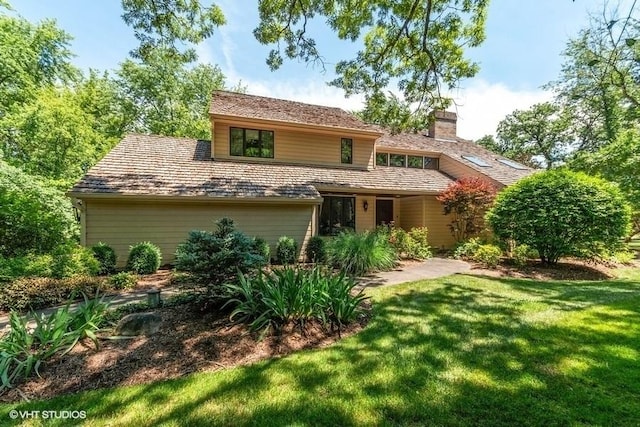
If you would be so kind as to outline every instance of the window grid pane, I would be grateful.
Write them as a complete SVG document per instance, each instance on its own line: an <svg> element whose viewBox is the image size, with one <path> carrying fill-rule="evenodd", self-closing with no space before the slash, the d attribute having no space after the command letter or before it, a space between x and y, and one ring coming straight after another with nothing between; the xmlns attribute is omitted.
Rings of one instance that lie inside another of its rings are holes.
<svg viewBox="0 0 640 427"><path fill-rule="evenodd" d="M379 166L388 166L388 155L389 157L388 153L376 153L376 165Z"/></svg>
<svg viewBox="0 0 640 427"><path fill-rule="evenodd" d="M230 127L230 155L235 156L269 158L274 158L274 132L254 129L247 129Z"/></svg>
<svg viewBox="0 0 640 427"><path fill-rule="evenodd" d="M417 156L409 155L407 164L409 168L415 168L422 169L423 167L423 157L421 156Z"/></svg>
<svg viewBox="0 0 640 427"><path fill-rule="evenodd" d="M390 154L389 158L390 164L390 166L399 167L405 167L406 163L406 157L405 155L395 154Z"/></svg>

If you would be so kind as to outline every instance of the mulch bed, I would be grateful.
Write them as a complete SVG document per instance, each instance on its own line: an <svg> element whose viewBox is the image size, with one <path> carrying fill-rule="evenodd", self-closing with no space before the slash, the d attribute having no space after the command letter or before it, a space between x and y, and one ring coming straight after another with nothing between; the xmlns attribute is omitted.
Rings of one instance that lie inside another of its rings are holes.
<svg viewBox="0 0 640 427"><path fill-rule="evenodd" d="M556 265L546 265L536 261L530 261L526 266L519 267L512 265L500 264L494 269L488 269L479 264L473 264L469 274L496 277L525 278L540 280L608 280L614 278L613 268L618 267L617 265L589 262L573 259L559 261Z"/></svg>
<svg viewBox="0 0 640 427"><path fill-rule="evenodd" d="M228 314L199 312L197 308L185 305L154 310L163 317L160 332L152 336L117 340L102 340L100 349L96 350L91 342L84 342L78 345L67 355L44 362L40 369L41 379L36 376L0 395L0 402L14 402L29 399L44 399L64 394L109 387L148 383L180 377L193 372L212 371L255 362L263 359L282 356L301 349L320 347L333 343L340 338L337 331L329 331L317 324L309 325L303 335L298 328L287 327L280 336L267 336L261 341L243 325L229 323ZM341 336L345 337L362 329L369 319L369 306L361 319L342 331Z"/></svg>

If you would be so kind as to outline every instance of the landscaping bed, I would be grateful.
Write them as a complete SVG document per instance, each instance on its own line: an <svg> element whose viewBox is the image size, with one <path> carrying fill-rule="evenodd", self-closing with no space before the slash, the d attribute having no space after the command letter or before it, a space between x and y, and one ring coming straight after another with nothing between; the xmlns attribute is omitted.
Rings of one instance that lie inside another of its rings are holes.
<svg viewBox="0 0 640 427"><path fill-rule="evenodd" d="M607 280L615 277L614 270L617 266L601 263L590 262L574 259L565 259L554 265L544 264L538 261L529 260L524 266L511 265L503 263L499 264L493 269L489 269L478 263L472 263L472 268L468 274L495 277L502 277L523 278L539 280Z"/></svg>
<svg viewBox="0 0 640 427"><path fill-rule="evenodd" d="M75 392L116 386L142 384L180 377L193 372L212 371L252 363L259 360L281 356L302 349L327 346L340 338L338 332L325 329L318 324L307 325L304 334L290 326L284 329L281 335L272 335L260 340L242 324L233 324L228 321L228 313L200 313L197 308L185 304L155 310L162 318L160 332L152 336L113 340L104 338L98 351L91 342L84 342L74 348L70 353L47 362L40 369L41 378L33 377L0 396L1 402L13 402L28 399L44 399ZM366 311L356 322L342 329L341 337L348 336L362 329L369 319L368 306Z"/></svg>

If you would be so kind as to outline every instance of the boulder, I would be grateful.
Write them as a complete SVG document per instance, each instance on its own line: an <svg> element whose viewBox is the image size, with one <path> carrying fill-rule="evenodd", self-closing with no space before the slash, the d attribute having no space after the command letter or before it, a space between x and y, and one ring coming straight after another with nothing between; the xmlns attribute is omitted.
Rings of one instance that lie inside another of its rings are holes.
<svg viewBox="0 0 640 427"><path fill-rule="evenodd" d="M159 331L161 322L162 321L161 316L154 312L148 312L144 313L135 313L124 316L118 323L115 330L115 334L118 336L128 336L153 335Z"/></svg>

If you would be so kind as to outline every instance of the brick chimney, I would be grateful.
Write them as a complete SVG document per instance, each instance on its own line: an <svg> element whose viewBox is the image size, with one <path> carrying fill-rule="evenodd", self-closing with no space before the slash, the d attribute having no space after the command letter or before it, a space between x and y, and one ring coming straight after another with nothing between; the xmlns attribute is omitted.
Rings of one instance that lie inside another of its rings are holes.
<svg viewBox="0 0 640 427"><path fill-rule="evenodd" d="M429 126L429 136L434 138L455 140L457 136L456 126L457 120L457 116L455 112L444 111L440 110L435 110L429 114L433 117Z"/></svg>

